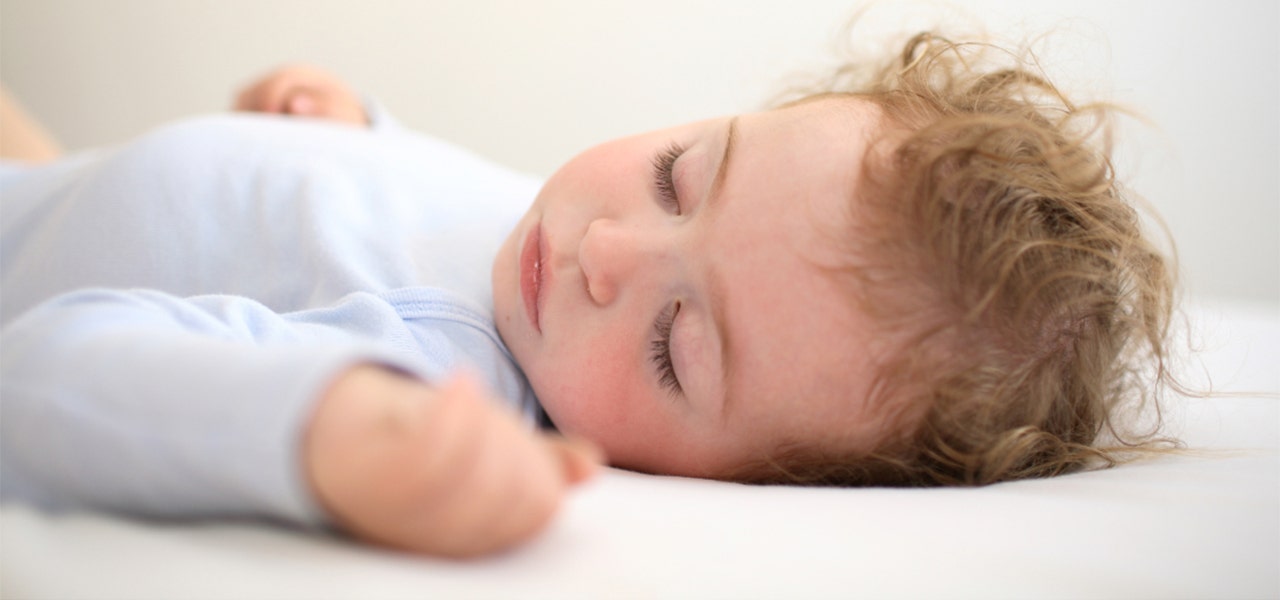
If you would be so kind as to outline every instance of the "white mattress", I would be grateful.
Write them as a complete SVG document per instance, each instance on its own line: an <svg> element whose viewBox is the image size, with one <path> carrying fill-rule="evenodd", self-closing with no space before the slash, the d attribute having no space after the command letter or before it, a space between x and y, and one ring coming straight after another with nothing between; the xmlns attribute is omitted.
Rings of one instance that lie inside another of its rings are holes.
<svg viewBox="0 0 1280 600"><path fill-rule="evenodd" d="M1250 598L1280 598L1280 311L1280 307L1217 305L1192 311L1204 365L1218 391L1247 390L1245 394L1171 401L1171 430L1198 452L1081 474L972 489L822 489L768 488L609 471L574 495L560 518L534 544L481 561L459 562L410 556L359 546L337 538L254 523L153 523L90 514L48 515L15 504L0 507L0 596L7 598L236 598L607 597Z"/></svg>

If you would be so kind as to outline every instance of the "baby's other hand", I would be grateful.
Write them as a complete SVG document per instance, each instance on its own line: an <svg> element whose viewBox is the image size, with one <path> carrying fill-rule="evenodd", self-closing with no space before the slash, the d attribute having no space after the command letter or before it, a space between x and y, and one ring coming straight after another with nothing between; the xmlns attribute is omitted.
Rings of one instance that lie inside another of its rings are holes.
<svg viewBox="0 0 1280 600"><path fill-rule="evenodd" d="M333 74L319 68L307 65L290 65L278 69L250 84L239 93L234 104L234 110L269 113L329 120L367 127L369 122L360 97L350 88Z"/></svg>
<svg viewBox="0 0 1280 600"><path fill-rule="evenodd" d="M341 527L365 541L412 551L452 557L475 556L504 549L530 539L550 522L569 487L592 476L601 460L600 451L587 444L529 432L511 413L495 405L469 377L457 377L438 388L379 367L361 365L346 372L327 390L311 420L305 447L306 468L313 490Z"/></svg>

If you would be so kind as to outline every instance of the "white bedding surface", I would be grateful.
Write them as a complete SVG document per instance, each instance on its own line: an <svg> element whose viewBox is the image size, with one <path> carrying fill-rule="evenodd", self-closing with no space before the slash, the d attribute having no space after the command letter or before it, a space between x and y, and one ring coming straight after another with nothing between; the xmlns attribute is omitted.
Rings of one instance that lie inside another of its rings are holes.
<svg viewBox="0 0 1280 600"><path fill-rule="evenodd" d="M1280 598L1280 307L1218 305L1193 311L1205 373L1211 373L1217 391L1244 390L1249 393L1171 402L1170 426L1196 452L1081 474L972 489L822 489L766 488L610 471L573 496L562 516L535 543L507 554L469 563L408 556L355 545L344 540L253 523L149 523L90 514L48 515L14 504L0 508L0 595L4 598L314 598L599 597L1260 598Z"/></svg>

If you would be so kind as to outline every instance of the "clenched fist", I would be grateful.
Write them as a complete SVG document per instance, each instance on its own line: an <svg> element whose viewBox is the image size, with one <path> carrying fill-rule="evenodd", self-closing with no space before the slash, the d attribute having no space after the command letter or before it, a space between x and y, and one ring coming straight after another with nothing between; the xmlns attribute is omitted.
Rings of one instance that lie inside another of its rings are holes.
<svg viewBox="0 0 1280 600"><path fill-rule="evenodd" d="M570 486L590 478L601 459L600 452L590 445L528 431L509 411L494 403L473 380L458 376L439 388L376 366L358 366L344 373L324 394L311 419L304 448L307 472L314 492L339 525L356 537L377 544L428 554L457 557L474 556L507 548L531 538L550 522Z"/></svg>

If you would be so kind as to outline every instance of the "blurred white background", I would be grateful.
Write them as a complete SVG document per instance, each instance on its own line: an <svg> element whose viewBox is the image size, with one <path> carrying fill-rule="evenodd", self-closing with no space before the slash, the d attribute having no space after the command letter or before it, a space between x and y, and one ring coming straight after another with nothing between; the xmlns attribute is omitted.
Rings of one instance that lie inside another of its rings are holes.
<svg viewBox="0 0 1280 600"><path fill-rule="evenodd" d="M549 0L0 0L0 78L71 151L116 142L174 118L225 109L238 86L284 62L313 62L329 68L382 102L409 127L457 142L510 167L545 176L578 151L612 137L697 119L760 108L802 72L815 72L834 64L838 35L859 4L854 0L763 0L748 2L697 0L593 1ZM1026 0L1019 2L969 1L962 8L1000 38L1016 40L1052 30L1060 31L1041 48L1045 66L1065 87L1131 106L1153 125L1127 124L1119 163L1121 175L1161 213L1178 245L1185 285L1196 296L1280 305L1280 20L1276 0L1160 1ZM876 32L961 20L954 7L933 3L882 3L866 18L864 44L876 44Z"/></svg>

